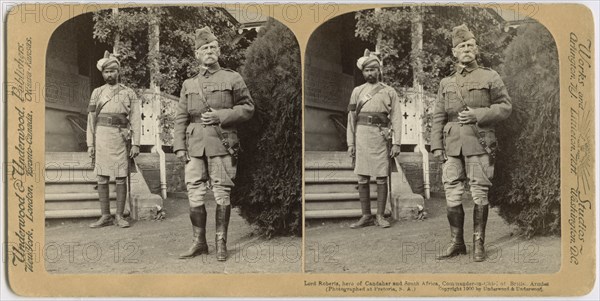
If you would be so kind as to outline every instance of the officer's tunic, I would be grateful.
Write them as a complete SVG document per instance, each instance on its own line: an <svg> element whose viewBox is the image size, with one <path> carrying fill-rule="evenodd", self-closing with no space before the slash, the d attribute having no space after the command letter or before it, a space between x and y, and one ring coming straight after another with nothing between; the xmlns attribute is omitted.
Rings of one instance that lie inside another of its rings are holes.
<svg viewBox="0 0 600 301"><path fill-rule="evenodd" d="M132 145L139 145L141 132L141 109L139 100L133 90L121 84L113 86L106 84L93 90L88 111L87 142L88 147L95 146L95 163L94 170L97 175L119 177L124 177L128 176L127 171L129 153L127 147L126 141L130 136L132 140ZM129 121L129 129L97 125L95 129L95 141L94 143L93 128L96 107L106 102L99 113L110 113L126 114Z"/></svg>
<svg viewBox="0 0 600 301"><path fill-rule="evenodd" d="M236 168L229 153L223 144L213 126L205 126L199 122L205 104L202 100L203 97L219 118L222 135L232 147L239 143L237 126L241 123L250 119L254 112L254 103L244 81L239 73L229 69L221 68L218 64L209 69L204 69L197 75L183 82L175 119L175 123L173 148L175 152L182 150L187 150L191 160L186 164L185 177L190 207L201 206L208 189L207 180L211 181L213 191L218 204L225 205L229 204L229 195L236 172Z"/></svg>
<svg viewBox="0 0 600 301"><path fill-rule="evenodd" d="M487 195L493 175L493 165L487 152L478 140L478 135L485 140L487 147L496 145L495 124L509 117L512 110L510 98L502 80L497 72L488 68L480 67L474 62L470 67L459 66L455 72L441 81L435 106L431 134L431 150L445 150L448 160L444 165L443 174L447 203L454 205L459 204L464 188L463 181L469 177L472 195L475 202L479 204L487 204ZM475 128L479 135L473 130L473 125L468 124L462 125L458 123L458 113L463 110L464 106L460 99L460 94L468 107L474 110L477 120Z"/></svg>
<svg viewBox="0 0 600 301"><path fill-rule="evenodd" d="M392 132L392 144L400 144L401 138L402 115L400 109L400 103L396 92L393 88L382 83L372 84L366 83L355 88L351 95L349 107L347 134L347 140L348 146L355 146L356 155L354 174L376 177L387 177L389 170L389 163L390 161L388 143L386 137L391 126ZM390 121L390 125L379 126L357 124L356 107L365 100L365 96L371 92L377 84L385 86L370 98L371 99L363 105L359 115L366 115L380 113L386 114Z"/></svg>

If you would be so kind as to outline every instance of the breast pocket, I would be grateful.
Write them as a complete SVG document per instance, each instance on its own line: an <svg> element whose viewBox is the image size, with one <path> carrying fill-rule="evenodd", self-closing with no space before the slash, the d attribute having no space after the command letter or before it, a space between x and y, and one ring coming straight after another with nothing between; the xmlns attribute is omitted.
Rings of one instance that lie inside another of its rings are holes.
<svg viewBox="0 0 600 301"><path fill-rule="evenodd" d="M443 90L444 99L446 103L445 104L447 109L451 109L450 111L459 111L457 110L452 110L453 107L454 108L458 109L457 108L461 107L461 103L458 96L456 84L450 84L446 86L445 86Z"/></svg>
<svg viewBox="0 0 600 301"><path fill-rule="evenodd" d="M217 109L229 108L233 107L233 100L232 98L233 92L231 83L227 82L220 83L213 83L205 86L203 90L206 94L207 99L209 103L212 108Z"/></svg>
<svg viewBox="0 0 600 301"><path fill-rule="evenodd" d="M191 114L195 114L193 113L199 114L204 106L201 99L199 91L196 91L192 90L190 91L186 91L185 93L187 100L187 106L188 112Z"/></svg>
<svg viewBox="0 0 600 301"><path fill-rule="evenodd" d="M482 107L490 107L490 86L485 83L472 83L468 85L469 104L474 108Z"/></svg>

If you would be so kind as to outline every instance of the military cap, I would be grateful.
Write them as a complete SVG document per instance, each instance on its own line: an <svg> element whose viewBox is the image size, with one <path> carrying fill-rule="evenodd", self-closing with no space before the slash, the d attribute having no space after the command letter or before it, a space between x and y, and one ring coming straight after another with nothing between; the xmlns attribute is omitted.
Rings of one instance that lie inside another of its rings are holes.
<svg viewBox="0 0 600 301"><path fill-rule="evenodd" d="M461 43L475 38L475 37L471 31L469 31L469 30L465 24L463 24L453 28L452 33L452 39L453 47Z"/></svg>
<svg viewBox="0 0 600 301"><path fill-rule="evenodd" d="M103 58L97 61L97 69L102 72L104 69L109 68L116 68L116 69L120 68L120 63L118 59L112 54L107 51L105 51Z"/></svg>
<svg viewBox="0 0 600 301"><path fill-rule="evenodd" d="M212 42L217 40L216 36L213 34L211 29L207 26L204 27L196 30L195 35L195 49L197 49L204 45Z"/></svg>

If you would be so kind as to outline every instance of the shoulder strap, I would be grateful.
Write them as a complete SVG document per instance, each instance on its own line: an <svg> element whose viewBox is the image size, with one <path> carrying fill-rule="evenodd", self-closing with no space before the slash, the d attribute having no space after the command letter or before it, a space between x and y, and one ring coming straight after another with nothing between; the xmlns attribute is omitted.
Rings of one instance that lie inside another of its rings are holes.
<svg viewBox="0 0 600 301"><path fill-rule="evenodd" d="M356 113L358 115L362 109L365 104L372 99L372 97L378 93L380 91L386 87L383 84L379 83L379 85L375 87L365 95L365 97L362 101L357 104Z"/></svg>

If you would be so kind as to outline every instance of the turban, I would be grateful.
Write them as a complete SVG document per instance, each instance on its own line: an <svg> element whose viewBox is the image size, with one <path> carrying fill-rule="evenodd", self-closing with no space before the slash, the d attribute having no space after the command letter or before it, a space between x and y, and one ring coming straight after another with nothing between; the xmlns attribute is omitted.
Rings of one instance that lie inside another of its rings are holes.
<svg viewBox="0 0 600 301"><path fill-rule="evenodd" d="M112 54L105 50L104 57L98 61L96 66L98 70L102 72L105 68L112 67L110 68L114 67L118 68L120 67L120 63L116 57Z"/></svg>
<svg viewBox="0 0 600 301"><path fill-rule="evenodd" d="M378 67L382 67L382 63L378 56L366 49L365 48L364 56L358 59L357 62L357 67L362 70L367 66L375 65L376 62L378 65Z"/></svg>
<svg viewBox="0 0 600 301"><path fill-rule="evenodd" d="M454 27L452 31L452 39L453 47L461 43L475 38L475 37L471 31L469 31L469 30L465 24L462 24L462 25Z"/></svg>
<svg viewBox="0 0 600 301"><path fill-rule="evenodd" d="M216 36L212 33L211 29L207 26L204 27L196 30L195 35L195 49L197 49L204 45L212 42L217 40Z"/></svg>

